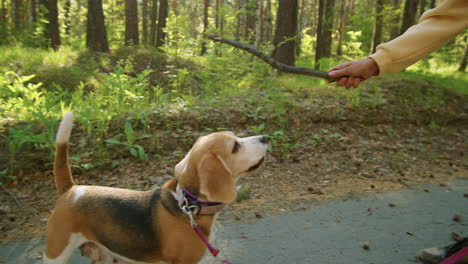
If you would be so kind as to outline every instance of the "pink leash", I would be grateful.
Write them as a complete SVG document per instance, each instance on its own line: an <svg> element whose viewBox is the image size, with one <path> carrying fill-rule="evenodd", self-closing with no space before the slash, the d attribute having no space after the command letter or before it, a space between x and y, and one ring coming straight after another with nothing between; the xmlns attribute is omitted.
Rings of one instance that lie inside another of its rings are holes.
<svg viewBox="0 0 468 264"><path fill-rule="evenodd" d="M441 264L454 264L458 261L467 256L468 256L468 247L464 247L464 248L455 254L451 256L442 262Z"/></svg>
<svg viewBox="0 0 468 264"><path fill-rule="evenodd" d="M213 257L225 264L234 264L230 262L229 261L220 259L218 255L219 255L220 251L212 246L203 234L200 229L196 222L193 213L193 209L197 210L197 206L195 205L190 206L188 201L186 197L184 197L183 203L179 206L183 213L185 214L189 217L191 226L211 253ZM200 201L193 195L189 192L184 190L185 194L189 193L189 197L191 196L192 201L196 201L200 205ZM220 204L218 203L206 202L211 204L209 205Z"/></svg>
<svg viewBox="0 0 468 264"><path fill-rule="evenodd" d="M214 257L218 259L218 257L217 257L220 252L220 251L212 246L205 237L197 225L194 225L193 228L202 241L206 246L212 255ZM219 259L222 263L227 264L234 264L226 260L223 260Z"/></svg>

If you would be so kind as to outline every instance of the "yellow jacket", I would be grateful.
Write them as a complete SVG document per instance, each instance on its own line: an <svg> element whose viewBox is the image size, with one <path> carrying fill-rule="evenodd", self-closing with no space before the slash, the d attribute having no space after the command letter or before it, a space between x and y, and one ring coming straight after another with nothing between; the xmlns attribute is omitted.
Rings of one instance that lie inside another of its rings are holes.
<svg viewBox="0 0 468 264"><path fill-rule="evenodd" d="M369 57L374 59L378 65L380 70L379 74L394 73L398 72L415 63L427 55L436 50L467 28L468 28L468 0L446 0L433 9L427 10L421 17L418 24L411 27L402 35L388 42L377 46L376 52Z"/></svg>

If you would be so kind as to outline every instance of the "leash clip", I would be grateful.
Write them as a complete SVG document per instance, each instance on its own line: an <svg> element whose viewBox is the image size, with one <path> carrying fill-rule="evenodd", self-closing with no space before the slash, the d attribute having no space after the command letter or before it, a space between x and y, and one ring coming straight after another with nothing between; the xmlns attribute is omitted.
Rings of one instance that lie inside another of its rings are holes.
<svg viewBox="0 0 468 264"><path fill-rule="evenodd" d="M195 219L194 215L196 215L200 212L201 208L201 205L197 202L194 203L196 204L190 205L190 203L185 195L184 195L179 206L179 207L183 213L189 217L190 223L193 229L208 249L214 258L224 264L232 264L232 263L224 259L222 259L217 255L221 252L219 250L213 247L205 237L196 222Z"/></svg>
<svg viewBox="0 0 468 264"><path fill-rule="evenodd" d="M192 226L193 227L197 226L196 222L194 218L194 214L196 215L199 211L200 210L199 206L195 205L189 205L189 203L186 197L184 197L183 205L181 206L180 207L180 208L184 214L188 216L190 220L190 223Z"/></svg>

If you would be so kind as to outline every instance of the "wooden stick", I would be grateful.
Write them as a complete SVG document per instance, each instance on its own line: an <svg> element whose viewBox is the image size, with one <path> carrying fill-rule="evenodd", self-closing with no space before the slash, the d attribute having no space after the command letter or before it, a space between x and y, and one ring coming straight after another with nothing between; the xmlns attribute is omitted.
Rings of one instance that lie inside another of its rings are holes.
<svg viewBox="0 0 468 264"><path fill-rule="evenodd" d="M311 76L326 79L333 82L337 80L337 78L330 77L326 71L315 70L309 68L292 66L279 62L271 57L265 54L260 51L249 45L228 39L218 35L208 35L208 39L218 42L224 43L232 46L246 51L252 54L261 59L273 67L282 72Z"/></svg>

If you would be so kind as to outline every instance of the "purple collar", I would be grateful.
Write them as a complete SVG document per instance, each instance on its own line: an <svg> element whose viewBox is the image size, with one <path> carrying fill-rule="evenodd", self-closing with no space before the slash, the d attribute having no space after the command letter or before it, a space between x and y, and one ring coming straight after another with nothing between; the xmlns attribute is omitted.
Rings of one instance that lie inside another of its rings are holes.
<svg viewBox="0 0 468 264"><path fill-rule="evenodd" d="M194 208L193 212L195 216L198 215L212 215L218 212L222 209L224 208L224 204L219 202L203 201L199 200L198 197L190 192L185 188L183 188L182 192L184 200L188 201L188 206Z"/></svg>
<svg viewBox="0 0 468 264"><path fill-rule="evenodd" d="M183 193L188 199L201 205L209 206L218 205L223 204L219 202L201 201L197 199L199 198L190 192L185 188L183 188Z"/></svg>
<svg viewBox="0 0 468 264"><path fill-rule="evenodd" d="M201 214L214 214L223 208L224 204L219 202L201 201L193 194L186 189L184 187L182 190L182 197L185 204L181 206L179 205L183 213L189 216L192 227L196 233L208 249L213 256L224 264L233 264L220 256L220 251L211 245L197 224L194 216ZM205 211L208 210L209 212Z"/></svg>

